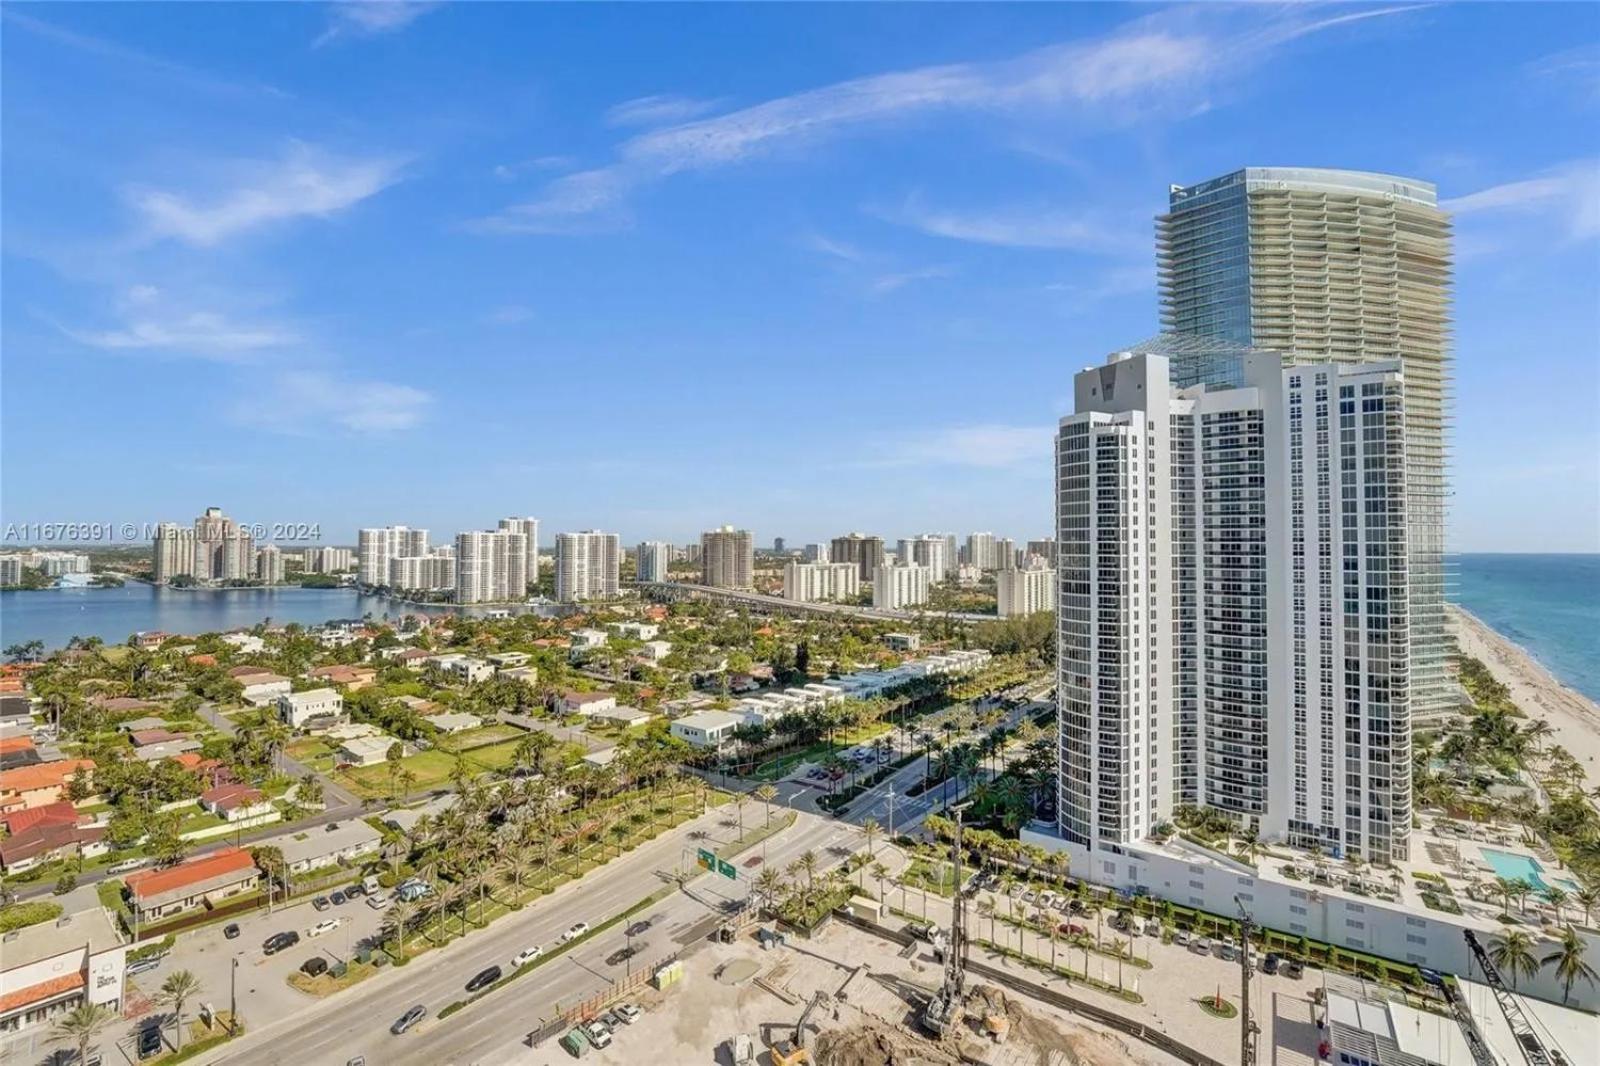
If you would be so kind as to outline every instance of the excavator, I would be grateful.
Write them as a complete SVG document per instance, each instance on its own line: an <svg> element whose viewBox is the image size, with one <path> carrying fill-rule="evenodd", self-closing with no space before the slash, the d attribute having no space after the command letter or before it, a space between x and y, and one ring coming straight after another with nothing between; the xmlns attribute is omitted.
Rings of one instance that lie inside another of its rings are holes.
<svg viewBox="0 0 1600 1066"><path fill-rule="evenodd" d="M818 991L813 997L798 1020L789 1038L768 1045L772 1066L811 1066L813 1060L810 1050L804 1046L804 1029L811 1016L828 997L826 992Z"/></svg>

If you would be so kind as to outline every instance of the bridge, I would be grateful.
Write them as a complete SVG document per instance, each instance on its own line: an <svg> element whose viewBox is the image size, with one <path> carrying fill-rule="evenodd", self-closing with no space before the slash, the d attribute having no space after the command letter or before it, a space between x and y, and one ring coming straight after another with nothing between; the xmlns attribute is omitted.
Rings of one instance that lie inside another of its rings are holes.
<svg viewBox="0 0 1600 1066"><path fill-rule="evenodd" d="M635 585L642 596L661 602L675 602L692 599L709 600L747 608L757 613L797 616L827 616L857 618L872 621L916 621L941 618L962 622L993 620L996 616L970 613L880 609L873 607L835 603L798 601L751 591L716 587L684 582L640 582Z"/></svg>

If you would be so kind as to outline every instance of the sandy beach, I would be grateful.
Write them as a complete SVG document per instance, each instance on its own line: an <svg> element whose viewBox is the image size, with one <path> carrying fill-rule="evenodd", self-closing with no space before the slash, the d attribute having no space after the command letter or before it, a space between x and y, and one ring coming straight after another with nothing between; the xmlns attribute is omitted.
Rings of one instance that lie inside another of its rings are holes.
<svg viewBox="0 0 1600 1066"><path fill-rule="evenodd" d="M1553 731L1551 740L1571 753L1587 770L1590 788L1600 784L1600 705L1560 682L1520 646L1496 632L1468 612L1455 605L1448 605L1449 624L1463 653L1483 662L1493 675L1508 688L1512 699L1529 718L1547 721Z"/></svg>

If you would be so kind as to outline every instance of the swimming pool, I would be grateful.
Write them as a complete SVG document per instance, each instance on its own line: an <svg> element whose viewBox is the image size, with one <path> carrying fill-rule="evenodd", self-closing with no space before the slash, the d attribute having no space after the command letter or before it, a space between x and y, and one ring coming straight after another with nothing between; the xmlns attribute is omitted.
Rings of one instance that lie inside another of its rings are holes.
<svg viewBox="0 0 1600 1066"><path fill-rule="evenodd" d="M1552 884L1568 892L1576 891L1578 886L1571 880L1553 877L1546 881L1541 875L1545 872L1540 863L1532 857L1485 847L1479 850L1498 876L1511 880L1522 879L1533 885L1535 889L1541 891Z"/></svg>

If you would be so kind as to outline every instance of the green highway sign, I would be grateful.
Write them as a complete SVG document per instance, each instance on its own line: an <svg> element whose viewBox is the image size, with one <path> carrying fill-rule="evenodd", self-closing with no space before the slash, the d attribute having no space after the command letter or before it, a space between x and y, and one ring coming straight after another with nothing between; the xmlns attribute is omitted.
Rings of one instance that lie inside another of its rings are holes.
<svg viewBox="0 0 1600 1066"><path fill-rule="evenodd" d="M723 860L718 860L717 865L717 871L723 876L730 879L736 879L736 868L730 863Z"/></svg>
<svg viewBox="0 0 1600 1066"><path fill-rule="evenodd" d="M698 849L697 856L697 864L708 871L714 871L717 866L717 861L716 857L712 851L705 849Z"/></svg>

